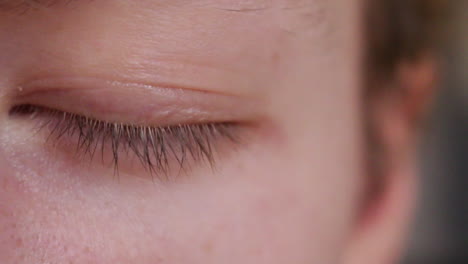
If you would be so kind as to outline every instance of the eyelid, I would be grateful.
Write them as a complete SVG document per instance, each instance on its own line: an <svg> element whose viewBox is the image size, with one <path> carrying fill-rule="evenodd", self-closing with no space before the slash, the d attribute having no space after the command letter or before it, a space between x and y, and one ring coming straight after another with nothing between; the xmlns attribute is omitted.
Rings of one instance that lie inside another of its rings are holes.
<svg viewBox="0 0 468 264"><path fill-rule="evenodd" d="M82 157L86 157L93 161L96 156L101 156L101 162L105 165L108 161L114 166L114 173L118 172L121 167L128 168L128 162L133 160L132 157L136 158L145 170L152 176L168 175L172 170L173 164L177 165L179 172L205 161L213 167L218 153L224 143L231 143L230 148L240 143L240 132L236 123L215 123L183 124L172 126L162 126L156 127L111 123L78 115L32 105L21 105L13 107L10 111L10 117L26 117L30 120L37 121L35 135L43 135L42 131L46 132L46 143L52 143L55 150L62 149L64 153L73 154L73 159L79 162L83 162Z"/></svg>
<svg viewBox="0 0 468 264"><path fill-rule="evenodd" d="M252 100L246 98L197 90L166 86L154 86L137 83L128 83L90 78L68 78L66 79L45 79L32 82L25 85L19 86L17 104L31 104L92 117L98 119L109 122L128 123L147 125L157 125L161 126L182 123L243 121L248 122L259 118L259 105Z"/></svg>

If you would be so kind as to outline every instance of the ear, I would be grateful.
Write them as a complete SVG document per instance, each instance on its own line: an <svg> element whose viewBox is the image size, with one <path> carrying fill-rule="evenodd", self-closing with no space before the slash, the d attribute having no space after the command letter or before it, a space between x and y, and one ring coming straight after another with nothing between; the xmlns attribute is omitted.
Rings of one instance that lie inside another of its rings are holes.
<svg viewBox="0 0 468 264"><path fill-rule="evenodd" d="M427 56L417 61L405 62L398 66L392 87L384 90L371 99L370 115L371 129L380 147L379 153L371 153L367 155L379 155L379 175L369 175L373 178L378 177L379 185L377 192L370 190L371 196L364 199L363 211L358 216L357 223L349 241L347 252L342 263L349 264L365 264L369 263L382 264L396 263L402 252L404 239L410 222L417 191L415 164L415 152L417 140L417 125L422 118L432 97L435 80L435 63L431 56Z"/></svg>

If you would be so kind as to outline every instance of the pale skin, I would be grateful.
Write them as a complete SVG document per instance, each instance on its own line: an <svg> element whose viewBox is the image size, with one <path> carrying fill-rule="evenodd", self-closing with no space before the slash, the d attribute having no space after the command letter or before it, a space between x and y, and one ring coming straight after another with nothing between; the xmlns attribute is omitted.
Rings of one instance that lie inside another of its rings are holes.
<svg viewBox="0 0 468 264"><path fill-rule="evenodd" d="M404 85L407 93L377 98L372 102L377 132L387 154L383 190L371 199L366 196L369 177L366 164L369 154L365 142L363 104L361 1L281 0L266 1L202 0L146 0L142 1L94 0L36 8L23 14L5 9L0 16L0 263L270 263L357 263L393 263L399 255L414 196L413 148L415 139L412 122L421 113L429 94L432 73L428 62L414 62L402 68L393 85ZM47 144L45 132L34 133L35 120L13 116L9 112L17 104L34 104L107 121L154 126L206 122L235 122L243 143L235 147L221 141L213 144L217 151L214 169L206 162L193 162L183 174L172 168L165 177L152 177L144 168L124 159L117 178L113 168L99 159L87 160L74 153L74 147Z"/></svg>

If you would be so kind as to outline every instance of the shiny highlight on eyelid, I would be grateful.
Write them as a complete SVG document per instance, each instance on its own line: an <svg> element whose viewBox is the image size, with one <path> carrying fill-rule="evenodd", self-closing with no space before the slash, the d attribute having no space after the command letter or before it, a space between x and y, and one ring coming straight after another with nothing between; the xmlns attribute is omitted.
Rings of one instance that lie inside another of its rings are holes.
<svg viewBox="0 0 468 264"><path fill-rule="evenodd" d="M28 116L32 119L41 118L38 128L39 130L48 129L47 141L57 144L64 138L72 139L78 155L86 155L93 160L99 151L103 163L106 150L110 151L114 172L118 173L122 153L126 156L132 155L138 159L143 168L153 176L168 176L173 163L177 164L179 171L185 171L191 163L208 162L212 168L215 164L215 157L218 140L224 139L234 143L240 143L235 131L235 123L215 123L185 124L161 127L141 126L107 122L79 115L32 105L25 104L13 107L10 111L10 116Z"/></svg>

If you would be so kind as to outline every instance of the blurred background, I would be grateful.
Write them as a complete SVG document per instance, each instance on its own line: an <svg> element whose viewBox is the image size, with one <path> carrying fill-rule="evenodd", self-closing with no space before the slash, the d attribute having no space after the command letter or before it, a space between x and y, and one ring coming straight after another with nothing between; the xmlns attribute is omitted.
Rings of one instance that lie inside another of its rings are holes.
<svg viewBox="0 0 468 264"><path fill-rule="evenodd" d="M468 176L468 132L468 0L446 0L452 2L451 15L447 22L446 39L441 47L442 71L441 91L428 124L427 130L421 150L422 168L422 179L423 184L417 218L413 226L410 244L403 264L430 264L434 263L449 264L453 263L468 264Z"/></svg>

